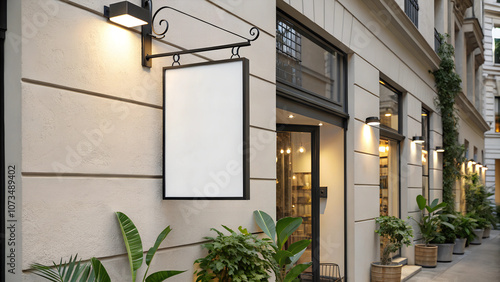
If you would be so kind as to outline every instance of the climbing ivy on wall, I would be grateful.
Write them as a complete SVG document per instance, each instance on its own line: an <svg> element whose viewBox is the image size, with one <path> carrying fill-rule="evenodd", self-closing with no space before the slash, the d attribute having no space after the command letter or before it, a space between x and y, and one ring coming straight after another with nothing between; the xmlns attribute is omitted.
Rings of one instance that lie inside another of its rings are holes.
<svg viewBox="0 0 500 282"><path fill-rule="evenodd" d="M461 90L461 80L459 76L455 71L454 52L454 47L445 40L449 35L444 36L440 34L440 39L441 43L438 49L438 54L441 60L439 68L432 72L435 78L438 95L436 100L436 104L440 111L442 117L443 139L443 146L445 150L443 154L443 202L446 202L449 209L454 211L454 199L453 188L457 179L461 176L460 171L461 165L464 160L464 147L459 143L458 134L458 117L454 106L456 97Z"/></svg>

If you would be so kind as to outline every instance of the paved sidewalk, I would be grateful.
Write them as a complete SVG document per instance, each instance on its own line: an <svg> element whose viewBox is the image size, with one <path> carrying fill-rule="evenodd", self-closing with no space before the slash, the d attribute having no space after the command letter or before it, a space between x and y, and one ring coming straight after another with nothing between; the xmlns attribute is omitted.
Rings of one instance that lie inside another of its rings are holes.
<svg viewBox="0 0 500 282"><path fill-rule="evenodd" d="M426 282L430 281L441 282L463 282L467 281L478 282L500 282L500 230L492 230L489 238L484 238L481 245L471 245L467 247L464 255L453 255L453 262L449 263L438 263L437 268L424 268L416 275L408 280L408 282Z"/></svg>

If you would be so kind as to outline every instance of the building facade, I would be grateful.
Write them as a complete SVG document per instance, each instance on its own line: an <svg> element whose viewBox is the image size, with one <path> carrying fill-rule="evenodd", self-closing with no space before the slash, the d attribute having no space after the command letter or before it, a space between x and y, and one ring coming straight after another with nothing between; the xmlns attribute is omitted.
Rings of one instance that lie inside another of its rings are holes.
<svg viewBox="0 0 500 282"><path fill-rule="evenodd" d="M151 68L141 66L141 36L139 28L125 28L109 21L102 10L116 1L87 1L26 0L8 1L5 49L5 167L16 185L4 190L7 201L11 190L12 206L6 205L6 232L14 246L5 241L6 263L6 281L41 281L28 270L33 262L47 264L77 254L85 260L95 256L102 261L114 281L129 280L127 257L114 211L124 212L136 223L145 246L152 246L158 233L169 224L173 230L156 255L152 270L175 269L188 271L170 280L175 281L193 281L194 260L207 254L201 247L205 236L214 235L210 228L242 226L255 233L261 232L253 218L253 210L262 210L276 217L301 216L304 224L290 240L312 239L313 243L303 258L316 263L337 263L346 281L369 281L370 263L379 260L380 242L375 230L375 218L381 215L392 215L402 218L420 216L415 199L420 193L430 200L442 198L442 155L435 150L442 142L441 118L434 101L437 97L434 76L429 72L439 67L436 33L447 33L456 50L456 66L463 83L457 106L460 118L460 137L477 159L485 152L484 139L487 124L481 116L482 66L485 52L482 43L483 1L437 0L433 1L401 0L354 1L350 0L280 0L234 1L230 0L154 1L154 10L167 5L246 37L252 25L260 29L259 38L238 52L249 61L249 76L248 123L243 129L248 131L249 191L247 199L211 199L212 193L204 192L194 199L164 199L165 163L184 160L170 160L165 154L164 134L172 127L164 127L164 113L170 109L164 105L165 67L227 60L232 54L227 50L181 55L175 59L171 56L153 59ZM170 26L165 38L152 40L152 49L155 54L231 43L236 38L175 11L162 11ZM206 177L218 185L224 172L216 168L207 175L185 170L186 183ZM225 138L223 127L215 125L217 136L192 134L200 139ZM408 247L397 253L413 264L413 247ZM182 118L196 116L196 109L182 104ZM194 165L216 163L218 158L212 154L212 158L199 158ZM366 124L369 117L378 117L381 124L376 126ZM460 209L462 190L458 184L456 209ZM223 114L215 110L206 114L207 119ZM193 151L210 151L212 147L193 147ZM179 190L193 189L181 183ZM189 146L191 139L178 146ZM141 0L129 1L141 6ZM413 141L424 139L423 145ZM416 243L421 237L415 232Z"/></svg>
<svg viewBox="0 0 500 282"><path fill-rule="evenodd" d="M484 30L485 38L484 42L485 48L484 78L485 92L483 104L483 114L490 128L485 134L485 163L488 168L486 175L486 181L485 183L487 187L494 187L495 197L495 203L500 204L500 191L496 190L500 188L500 133L500 95L498 91L497 79L500 72L498 56L500 48L496 48L500 35L498 32L498 28L500 20L499 14L500 10L500 4L496 1L485 1L485 23Z"/></svg>

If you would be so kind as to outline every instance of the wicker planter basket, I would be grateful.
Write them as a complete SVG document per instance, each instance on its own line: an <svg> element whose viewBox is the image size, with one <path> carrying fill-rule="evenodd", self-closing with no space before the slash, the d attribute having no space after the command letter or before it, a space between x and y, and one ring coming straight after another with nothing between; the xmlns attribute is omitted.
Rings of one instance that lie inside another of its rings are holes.
<svg viewBox="0 0 500 282"><path fill-rule="evenodd" d="M421 266L425 268L433 268L437 266L437 257L438 247L435 245L431 245L427 246L424 244L416 244L415 247L415 264Z"/></svg>
<svg viewBox="0 0 500 282"><path fill-rule="evenodd" d="M373 262L375 263L371 263L371 282L400 282L401 280L401 276L402 266L401 264L381 265L380 262Z"/></svg>

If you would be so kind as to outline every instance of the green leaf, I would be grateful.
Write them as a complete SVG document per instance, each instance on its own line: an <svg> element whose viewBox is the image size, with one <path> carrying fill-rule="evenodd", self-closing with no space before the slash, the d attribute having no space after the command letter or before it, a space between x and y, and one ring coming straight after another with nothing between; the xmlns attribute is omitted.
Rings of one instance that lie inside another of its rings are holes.
<svg viewBox="0 0 500 282"><path fill-rule="evenodd" d="M293 257L293 255L291 252L284 250L279 250L274 256L274 257L276 261L280 266L284 266L290 263L291 263L291 257Z"/></svg>
<svg viewBox="0 0 500 282"><path fill-rule="evenodd" d="M294 267L289 271L285 277L284 282L292 282L297 277L304 271L313 264L310 261L309 263L299 264Z"/></svg>
<svg viewBox="0 0 500 282"><path fill-rule="evenodd" d="M164 240L170 232L171 230L170 226L167 226L158 236L154 245L154 246L149 249L147 254L146 257L146 264L149 266L156 252L160 245Z"/></svg>
<svg viewBox="0 0 500 282"><path fill-rule="evenodd" d="M426 206L426 200L422 195L418 195L416 198L417 203L419 208L419 210L423 210Z"/></svg>
<svg viewBox="0 0 500 282"><path fill-rule="evenodd" d="M106 270L102 264L97 258L93 257L92 259L91 257L91 262L93 270L95 277L95 281L102 282L111 282L111 280Z"/></svg>
<svg viewBox="0 0 500 282"><path fill-rule="evenodd" d="M287 240L290 235L302 224L302 218L299 217L295 218L290 217L286 217L279 220L276 225L277 241L278 248L281 249Z"/></svg>
<svg viewBox="0 0 500 282"><path fill-rule="evenodd" d="M295 255L308 247L311 242L311 240L300 240L290 245L287 250L288 251Z"/></svg>
<svg viewBox="0 0 500 282"><path fill-rule="evenodd" d="M254 211L254 218L257 224L268 237L276 243L275 239L276 235L276 227L274 221L274 219L266 213L262 211L258 210Z"/></svg>
<svg viewBox="0 0 500 282"><path fill-rule="evenodd" d="M434 199L431 203L430 208L435 208L438 203L439 200L438 199Z"/></svg>
<svg viewBox="0 0 500 282"><path fill-rule="evenodd" d="M117 217L119 222L122 233L123 239L127 250L132 278L132 282L136 281L137 270L141 267L143 260L143 253L142 242L138 231L136 227L132 221L124 214L120 212L116 212Z"/></svg>
<svg viewBox="0 0 500 282"><path fill-rule="evenodd" d="M156 272L147 277L145 281L148 282L160 282L165 280L171 277L182 273L186 271L158 271L160 272Z"/></svg>
<svg viewBox="0 0 500 282"><path fill-rule="evenodd" d="M67 282L76 281L87 281L89 277L91 270L91 266L87 263L81 263L81 260L77 262L77 254L75 257L71 256L68 262L63 262L61 257L58 265L53 261L54 268L46 266L37 263L30 265L35 271L35 275L42 277L50 281L69 281Z"/></svg>

